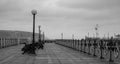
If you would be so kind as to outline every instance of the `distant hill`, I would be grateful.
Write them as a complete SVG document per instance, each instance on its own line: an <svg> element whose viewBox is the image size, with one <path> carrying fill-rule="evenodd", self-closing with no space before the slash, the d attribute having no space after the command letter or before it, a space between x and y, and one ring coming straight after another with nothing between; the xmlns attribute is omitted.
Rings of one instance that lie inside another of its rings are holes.
<svg viewBox="0 0 120 64"><path fill-rule="evenodd" d="M6 30L0 30L0 38L32 38L32 32L22 31L18 31ZM39 34L37 32L35 35L36 40L39 36ZM42 35L41 35L42 37L44 36ZM46 36L45 39L47 39Z"/></svg>

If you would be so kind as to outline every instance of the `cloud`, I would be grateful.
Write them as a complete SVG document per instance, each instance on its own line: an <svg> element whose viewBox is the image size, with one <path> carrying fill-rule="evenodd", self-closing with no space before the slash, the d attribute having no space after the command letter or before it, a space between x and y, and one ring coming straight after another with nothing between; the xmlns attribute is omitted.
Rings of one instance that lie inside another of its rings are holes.
<svg viewBox="0 0 120 64"><path fill-rule="evenodd" d="M120 8L119 9L120 4L120 0L78 0L80 1L76 0L60 0L56 3L58 3L58 6L64 9L67 9L68 14L67 14L69 19L73 18L72 19L76 18L74 19L78 19L81 20L79 19L90 21L96 22L97 21L106 21L111 20L115 19L114 20L119 18L120 16L120 12L119 14ZM72 12L68 10L72 10L74 12Z"/></svg>
<svg viewBox="0 0 120 64"><path fill-rule="evenodd" d="M111 31L113 29L118 28L120 23L119 21L120 13L120 7L119 9L120 4L120 0L0 0L0 29L12 29L25 30L32 31L32 17L31 10L33 9L37 9L38 13L36 16L36 28L38 25L42 25L43 31L46 31L47 35L50 36L56 35L62 32L71 37L71 34L76 34L80 33L83 37L87 32L89 32L93 33L95 23L96 24L106 25L103 27L106 27L107 30L104 32ZM36 29L36 33L38 30L39 29ZM106 26L110 25L107 28ZM108 29L109 28L113 28L112 29ZM115 30L118 32L120 31ZM115 26L117 27L112 27ZM57 35L56 37L58 37ZM110 26L111 25L113 26ZM52 33L54 34L51 34Z"/></svg>
<svg viewBox="0 0 120 64"><path fill-rule="evenodd" d="M76 0L61 0L58 2L59 6L71 8L80 8L93 9L99 9L97 10L110 8L116 7L119 7L120 3L120 0L78 0L80 1Z"/></svg>
<svg viewBox="0 0 120 64"><path fill-rule="evenodd" d="M0 13L2 14L9 13L16 12L19 11L17 12L21 11L21 5L19 1L13 0L3 0L5 1L1 0L0 3Z"/></svg>

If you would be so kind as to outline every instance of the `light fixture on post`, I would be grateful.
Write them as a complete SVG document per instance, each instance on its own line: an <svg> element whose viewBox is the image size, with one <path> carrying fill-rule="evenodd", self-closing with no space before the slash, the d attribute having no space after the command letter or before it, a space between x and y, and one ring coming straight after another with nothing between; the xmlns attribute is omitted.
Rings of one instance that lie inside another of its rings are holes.
<svg viewBox="0 0 120 64"><path fill-rule="evenodd" d="M35 15L37 14L37 10L33 9L35 10L32 10L31 12L33 16L33 41L32 39L33 42L31 43L35 43Z"/></svg>

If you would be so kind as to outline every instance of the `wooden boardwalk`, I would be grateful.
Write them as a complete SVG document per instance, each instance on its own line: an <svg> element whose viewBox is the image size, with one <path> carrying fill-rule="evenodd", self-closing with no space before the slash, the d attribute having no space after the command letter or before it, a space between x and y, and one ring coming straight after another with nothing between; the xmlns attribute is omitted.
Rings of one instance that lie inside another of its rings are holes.
<svg viewBox="0 0 120 64"><path fill-rule="evenodd" d="M49 44L45 44L45 48L42 50L38 50L36 51L37 55L38 56L32 55L27 55L29 54L22 55L21 48L23 47L22 45L10 47L2 49L0 49L0 64L120 64L120 63L108 63L110 62L103 60L98 59L100 58L93 57L83 53L81 53L77 51L71 50L73 49L68 48L52 43L47 43Z"/></svg>

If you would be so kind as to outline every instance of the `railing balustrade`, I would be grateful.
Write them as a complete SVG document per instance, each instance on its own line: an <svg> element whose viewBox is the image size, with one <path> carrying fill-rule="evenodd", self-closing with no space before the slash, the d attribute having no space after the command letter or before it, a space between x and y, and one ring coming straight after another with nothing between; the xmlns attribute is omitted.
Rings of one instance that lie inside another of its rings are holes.
<svg viewBox="0 0 120 64"><path fill-rule="evenodd" d="M26 38L27 39L23 38L19 39L21 38L17 39L19 38L0 38L0 48L3 48L16 45L26 42L28 42L28 39Z"/></svg>
<svg viewBox="0 0 120 64"><path fill-rule="evenodd" d="M105 59L109 61L110 62L116 61L116 60L120 59L120 40L114 39L88 39L74 40L66 40L62 39L64 40L56 40L56 42L54 43L68 47L81 52L87 53L87 54L95 56L100 58L101 59Z"/></svg>

